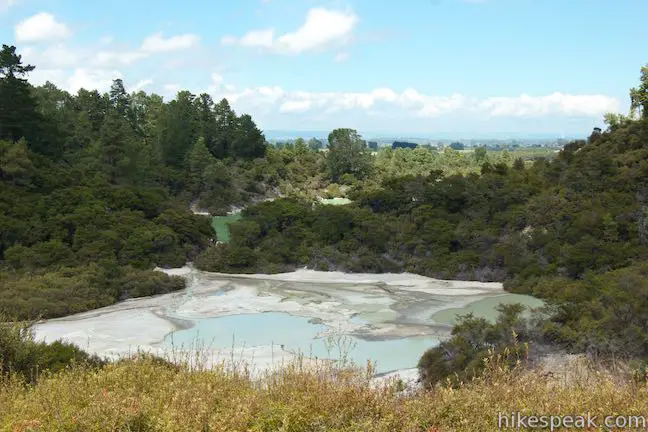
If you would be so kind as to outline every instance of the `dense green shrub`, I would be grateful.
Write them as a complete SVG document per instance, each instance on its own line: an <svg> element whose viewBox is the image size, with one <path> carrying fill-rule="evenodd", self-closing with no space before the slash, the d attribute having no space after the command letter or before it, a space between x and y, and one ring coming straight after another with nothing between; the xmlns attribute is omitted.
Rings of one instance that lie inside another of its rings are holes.
<svg viewBox="0 0 648 432"><path fill-rule="evenodd" d="M4 376L11 374L15 375L29 382L35 382L40 374L46 371L55 373L60 371L72 364L84 364L90 366L102 366L105 362L96 356L89 355L74 345L58 341L49 344L35 340L27 323L13 323L4 316L0 316L0 373Z"/></svg>
<svg viewBox="0 0 648 432"><path fill-rule="evenodd" d="M426 351L419 361L418 366L421 379L425 386L432 386L440 382L448 380L453 384L459 384L477 376L482 372L485 366L484 359L499 356L501 360L511 366L528 359L528 349L527 344L532 336L527 319L521 316L525 309L523 305L513 304L498 306L499 315L495 322L491 323L482 318L476 318L471 314L459 317L457 324L453 328L451 338L441 342L439 346Z"/></svg>

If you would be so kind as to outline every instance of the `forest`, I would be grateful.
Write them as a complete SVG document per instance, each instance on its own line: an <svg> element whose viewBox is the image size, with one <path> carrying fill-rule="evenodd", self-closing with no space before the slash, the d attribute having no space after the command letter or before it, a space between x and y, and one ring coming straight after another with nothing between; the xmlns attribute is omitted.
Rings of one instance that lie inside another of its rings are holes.
<svg viewBox="0 0 648 432"><path fill-rule="evenodd" d="M632 115L608 114L605 131L597 129L585 140L572 142L553 158L516 156L516 151L491 152L482 147L468 154L451 147L439 151L424 147L371 149L356 130L341 128L330 132L327 152L319 151L322 142L301 140L279 147L270 146L249 114L237 114L225 99L215 102L209 95L180 91L172 101L144 92L128 93L122 80L116 79L107 93L82 89L73 95L49 83L34 88L27 79L34 66L24 64L14 46L2 45L0 63L0 309L16 320L57 317L105 306L128 298L165 293L184 288L184 280L153 270L181 266L190 261L203 270L236 273L274 273L304 267L352 272L410 272L438 278L504 282L506 290L542 297L548 305L541 315L526 319L518 307L503 308L496 324L466 316L455 329L452 338L426 353L419 365L428 384L458 372L479 369L479 359L491 349L507 353L513 361L523 357L521 343L552 347L604 357L648 359L648 284L648 67L642 68L639 86L631 90ZM207 217L191 214L190 205L219 216L235 206L245 207L240 221L231 225L231 242L220 245ZM354 203L343 206L317 205L316 197L349 197Z"/></svg>

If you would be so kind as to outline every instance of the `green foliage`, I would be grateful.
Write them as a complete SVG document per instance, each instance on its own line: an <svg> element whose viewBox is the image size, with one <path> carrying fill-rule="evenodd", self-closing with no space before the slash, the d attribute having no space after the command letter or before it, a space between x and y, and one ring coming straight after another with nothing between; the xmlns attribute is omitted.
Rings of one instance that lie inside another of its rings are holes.
<svg viewBox="0 0 648 432"><path fill-rule="evenodd" d="M639 87L633 88L630 90L631 108L632 113L639 111L638 114L640 118L648 119L648 64L641 69L640 83Z"/></svg>
<svg viewBox="0 0 648 432"><path fill-rule="evenodd" d="M105 362L97 357L89 355L72 344L56 341L50 344L34 340L33 336L28 323L15 323L7 320L5 316L0 316L0 376L4 377L10 374L18 377L25 381L34 383L40 374L47 371L54 373L58 372L73 364L93 366L102 366Z"/></svg>
<svg viewBox="0 0 648 432"><path fill-rule="evenodd" d="M458 322L453 329L451 338L440 343L440 345L425 352L418 364L419 371L423 384L428 387L447 380L452 384L460 384L480 375L486 365L484 360L494 356L499 356L509 366L514 366L518 363L526 360L527 353L526 344L531 338L528 321L521 316L525 308L519 304L498 306L499 316L495 322L491 323L482 318L476 318L471 314L459 317Z"/></svg>
<svg viewBox="0 0 648 432"><path fill-rule="evenodd" d="M195 194L209 189L202 181L210 165L216 162L202 144L188 163L190 169L186 175L179 169L185 165L185 141L197 122L194 97L187 92L179 94L177 100L165 105L158 96L142 94L128 95L121 80L115 80L108 95L82 90L73 96L49 83L35 90L23 77L34 68L23 65L14 47L3 46L0 56L0 138L0 174L0 308L22 318L61 316L111 304L123 298L168 292L182 288L184 282L148 269L181 266L206 248L213 233L207 218L191 214L183 197L172 195L184 184L197 184ZM13 106L10 113L2 108Z"/></svg>
<svg viewBox="0 0 648 432"><path fill-rule="evenodd" d="M169 276L161 272L150 270L142 270L131 267L119 267L116 262L103 258L96 263L85 266L71 267L64 267L54 270L40 270L38 274L32 272L0 273L0 312L10 313L20 319L30 319L60 317L106 306L127 298L167 293L185 288L184 279Z"/></svg>
<svg viewBox="0 0 648 432"><path fill-rule="evenodd" d="M549 321L545 323L542 329L547 342L557 344L572 352L586 352L595 357L638 358L648 358L648 350L647 337L644 328L645 318L648 313L648 301L646 295L648 291L648 265L643 263L601 274L589 273L582 279L561 284L559 280L545 279L534 288L536 293L547 297L554 312Z"/></svg>
<svg viewBox="0 0 648 432"><path fill-rule="evenodd" d="M27 185L30 175L33 170L33 164L29 156L29 152L25 140L22 139L15 143L8 141L0 141L0 180L5 181L11 181L14 185L18 184Z"/></svg>
<svg viewBox="0 0 648 432"><path fill-rule="evenodd" d="M17 141L22 138L26 138L30 144L42 151L47 149L41 147L43 140L40 120L42 120L36 108L36 104L25 76L36 68L32 65L23 65L21 55L17 54L15 46L8 46L3 44L0 53L0 140Z"/></svg>
<svg viewBox="0 0 648 432"><path fill-rule="evenodd" d="M327 158L331 179L337 182L343 174L351 174L357 178L362 178L368 174L371 166L370 157L366 151L366 144L356 130L350 129L336 129L329 134L328 141L328 150Z"/></svg>

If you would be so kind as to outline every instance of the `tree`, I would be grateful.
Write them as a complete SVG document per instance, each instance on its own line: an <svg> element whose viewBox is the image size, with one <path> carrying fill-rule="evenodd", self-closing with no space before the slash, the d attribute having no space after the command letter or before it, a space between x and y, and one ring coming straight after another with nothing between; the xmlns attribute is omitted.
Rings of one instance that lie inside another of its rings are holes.
<svg viewBox="0 0 648 432"><path fill-rule="evenodd" d="M525 163L523 159L519 157L517 158L516 158L513 165L513 169L519 171L521 171L525 169Z"/></svg>
<svg viewBox="0 0 648 432"><path fill-rule="evenodd" d="M394 141L392 145L392 148L395 149L400 148L404 148L413 149L417 147L417 144L415 143L408 142Z"/></svg>
<svg viewBox="0 0 648 432"><path fill-rule="evenodd" d="M23 65L20 55L16 53L16 47L3 45L0 54L0 139L6 139L12 141L18 141L22 136L26 138L31 148L46 153L46 148L40 147L39 133L41 118L36 108L36 102L31 93L31 87L25 78L27 74L36 68L32 65Z"/></svg>
<svg viewBox="0 0 648 432"><path fill-rule="evenodd" d="M186 155L196 141L199 127L198 122L195 104L195 96L187 91L182 91L177 94L176 98L164 107L161 125L161 138L160 143L163 156L166 163L174 167L179 168L184 164Z"/></svg>
<svg viewBox="0 0 648 432"><path fill-rule="evenodd" d="M196 106L198 118L199 135L203 138L207 149L213 152L217 144L218 132L218 125L216 121L215 106L214 102L210 95L202 92L196 100Z"/></svg>
<svg viewBox="0 0 648 432"><path fill-rule="evenodd" d="M331 177L334 182L337 182L343 174L351 174L360 179L364 177L368 172L371 166L370 156L365 152L366 146L365 142L355 129L342 128L333 130L328 137L328 144L329 151L327 155L327 161Z"/></svg>
<svg viewBox="0 0 648 432"><path fill-rule="evenodd" d="M258 128L252 119L250 115L245 114L238 118L234 134L234 138L232 144L231 154L236 158L247 159L261 158L265 155L266 147L266 143L264 135Z"/></svg>
<svg viewBox="0 0 648 432"><path fill-rule="evenodd" d="M459 142L454 142L450 144L450 147L455 150L463 150L465 149L465 145L463 143Z"/></svg>
<svg viewBox="0 0 648 432"><path fill-rule="evenodd" d="M295 142L295 151L298 156L302 156L306 154L308 152L308 148L306 143L304 139L302 138L297 138Z"/></svg>
<svg viewBox="0 0 648 432"><path fill-rule="evenodd" d="M22 65L21 55L16 54L16 47L3 44L2 49L0 52L0 78L5 79L11 78L18 79L21 81L26 82L26 81L23 77L36 68L32 65Z"/></svg>
<svg viewBox="0 0 648 432"><path fill-rule="evenodd" d="M205 139L201 136L196 142L189 153L187 161L188 175L188 187L194 194L199 193L203 188L203 179L206 168L217 161L216 160L209 151L205 143Z"/></svg>
<svg viewBox="0 0 648 432"><path fill-rule="evenodd" d="M226 157L231 156L231 148L234 137L234 132L237 122L237 118L228 101L224 98L215 105L214 110L216 124L215 137L209 148L210 152L217 158L221 159Z"/></svg>
<svg viewBox="0 0 648 432"><path fill-rule="evenodd" d="M102 95L96 90L89 91L84 89L80 89L75 99L75 105L79 111L86 114L92 126L92 129L98 137L98 135L103 124L106 115L110 106L109 95Z"/></svg>
<svg viewBox="0 0 648 432"><path fill-rule="evenodd" d="M481 165L482 164L486 161L487 155L487 150L485 146L480 146L475 149L474 154L476 162Z"/></svg>
<svg viewBox="0 0 648 432"><path fill-rule="evenodd" d="M29 156L29 152L25 141L22 139L15 143L0 140L0 181L11 180L12 184L20 183L24 183L28 178L33 166Z"/></svg>
<svg viewBox="0 0 648 432"><path fill-rule="evenodd" d="M130 97L126 91L122 79L114 79L110 89L109 96L111 107L122 117L133 123L135 120L131 108L131 101Z"/></svg>
<svg viewBox="0 0 648 432"><path fill-rule="evenodd" d="M635 111L638 114L639 118L648 118L648 65L641 68L640 86L630 89L631 107L631 117L634 116Z"/></svg>
<svg viewBox="0 0 648 432"><path fill-rule="evenodd" d="M310 140L309 138L308 145L309 149L313 151L317 151L323 148L323 144L321 140L315 138L311 138Z"/></svg>
<svg viewBox="0 0 648 432"><path fill-rule="evenodd" d="M102 166L108 177L110 182L114 183L133 173L128 171L133 165L135 157L132 131L125 119L119 116L118 112L111 112L105 119L101 130L101 134L99 143Z"/></svg>

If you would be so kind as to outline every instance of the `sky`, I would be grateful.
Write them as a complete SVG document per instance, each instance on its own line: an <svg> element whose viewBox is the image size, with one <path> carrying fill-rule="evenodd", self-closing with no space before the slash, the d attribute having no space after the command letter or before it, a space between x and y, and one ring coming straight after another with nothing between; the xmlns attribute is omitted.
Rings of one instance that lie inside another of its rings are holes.
<svg viewBox="0 0 648 432"><path fill-rule="evenodd" d="M326 130L348 126L364 133L388 133L472 137L546 134L582 136L603 125L602 117L605 112L627 113L629 104L628 90L638 83L640 68L648 62L648 0L408 0L399 2L383 0L192 0L176 1L126 0L94 1L66 0L0 0L0 42L16 46L24 61L38 67L29 77L34 86L50 81L73 93L82 88L106 91L114 78L122 78L129 91L155 92L170 101L180 89L197 94L208 92L216 101L226 96L237 113L249 113L263 130Z"/></svg>

